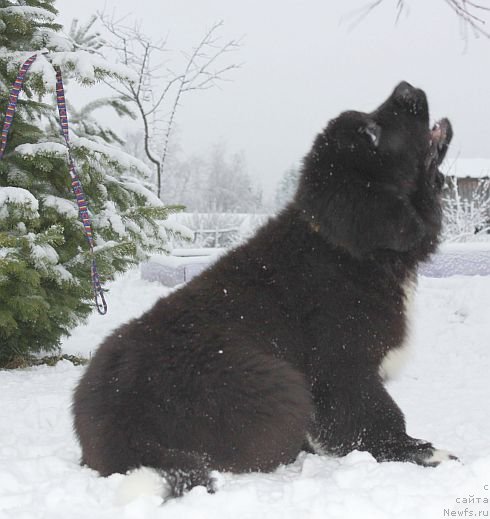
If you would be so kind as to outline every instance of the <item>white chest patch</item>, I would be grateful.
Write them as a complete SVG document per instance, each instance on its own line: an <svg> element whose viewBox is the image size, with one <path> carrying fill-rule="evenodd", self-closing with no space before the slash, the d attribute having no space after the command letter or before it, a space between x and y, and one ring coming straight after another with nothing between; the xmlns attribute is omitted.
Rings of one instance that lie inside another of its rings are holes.
<svg viewBox="0 0 490 519"><path fill-rule="evenodd" d="M379 374L383 380L391 379L396 377L406 363L411 354L410 345L410 335L413 310L417 284L416 276L408 280L403 287L404 297L404 311L406 322L406 335L404 341L400 346L389 351L383 359L379 368Z"/></svg>

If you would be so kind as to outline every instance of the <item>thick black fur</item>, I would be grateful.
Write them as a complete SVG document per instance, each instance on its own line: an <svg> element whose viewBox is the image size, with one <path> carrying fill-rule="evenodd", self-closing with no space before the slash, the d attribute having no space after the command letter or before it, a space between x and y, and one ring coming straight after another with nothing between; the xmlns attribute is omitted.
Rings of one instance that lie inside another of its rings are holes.
<svg viewBox="0 0 490 519"><path fill-rule="evenodd" d="M342 455L354 449L368 450L379 460L399 460L434 465L432 445L407 436L403 414L384 388L378 369L387 352L402 345L406 335L405 286L415 278L417 264L435 250L441 223L440 191L444 179L438 169L452 134L447 120L445 137L433 144L425 93L402 82L384 104L372 113L346 112L334 119L316 139L304 162L300 185L294 200L280 215L270 220L249 242L226 255L219 262L169 297L159 300L151 310L117 330L99 348L75 392L74 407L75 428L82 447L84 463L105 475L147 465L160 470L171 484L174 496L199 483L213 490L209 471L214 469L239 472L271 470L294 459L309 441L318 451Z"/></svg>

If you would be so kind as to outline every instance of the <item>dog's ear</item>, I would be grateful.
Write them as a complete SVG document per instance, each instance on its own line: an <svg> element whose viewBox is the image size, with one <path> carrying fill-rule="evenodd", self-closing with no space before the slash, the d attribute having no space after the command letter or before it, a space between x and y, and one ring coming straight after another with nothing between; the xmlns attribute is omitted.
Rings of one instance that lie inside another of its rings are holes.
<svg viewBox="0 0 490 519"><path fill-rule="evenodd" d="M381 136L382 131L380 126L374 121L370 120L363 126L359 128L359 133L366 135L368 139L370 139L371 143L374 147L378 147Z"/></svg>

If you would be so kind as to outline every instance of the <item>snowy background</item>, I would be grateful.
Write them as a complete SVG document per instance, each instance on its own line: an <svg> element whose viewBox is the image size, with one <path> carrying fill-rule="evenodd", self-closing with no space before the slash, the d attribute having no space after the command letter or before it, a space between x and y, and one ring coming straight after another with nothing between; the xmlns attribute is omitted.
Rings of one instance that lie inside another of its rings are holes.
<svg viewBox="0 0 490 519"><path fill-rule="evenodd" d="M472 513L475 518L489 516L490 452L489 376L490 370L489 340L490 276L454 276L440 279L421 277L414 316L412 357L398 379L389 383L389 390L406 414L409 434L429 440L459 456L461 462L446 462L434 469L403 463L378 463L367 453L355 452L341 459L302 454L293 465L280 468L272 474L220 475L220 491L210 496L198 486L184 497L162 505L158 496L141 498L123 507L115 504L116 491L124 476L98 477L94 471L79 466L80 450L73 433L70 412L71 394L84 369L65 361L53 368L44 366L22 370L0 371L0 438L0 519L155 518L209 519L232 518L294 518L433 519ZM129 318L137 316L170 290L159 284L142 281L138 270L133 270L116 280L109 288L110 314L105 317L93 314L86 325L79 327L63 345L63 352L89 355L110 331Z"/></svg>
<svg viewBox="0 0 490 519"><path fill-rule="evenodd" d="M123 475L100 478L93 470L79 466L80 450L73 432L70 409L73 390L84 370L64 360L55 366L0 371L0 519L185 518L397 519L490 516L490 340L490 245L487 226L490 204L488 196L478 221L473 219L473 206L455 206L455 233L450 239L470 243L444 244L435 262L422 268L412 330L412 357L397 379L389 383L389 390L406 415L409 435L428 440L461 458L432 469L404 463L377 463L368 453L354 452L341 459L302 454L295 463L269 474L219 475L219 490L214 496L197 487L184 497L162 505L160 496L141 498L123 507L114 503ZM490 77L487 66L489 38L460 38L460 21L449 8L453 0L426 2L382 2L363 22L353 26L348 17L367 4L364 0L333 2L313 0L307 4L294 0L236 3L223 0L189 0L173 4L142 0L138 5L143 29L156 38L169 33L169 55L181 56L196 44L205 27L224 19L224 39L246 37L233 63L242 65L229 83L187 99L174 127L163 192L172 203L181 202L197 213L176 216L169 224L175 231L182 223L201 231L193 246L227 247L236 243L230 236L230 228L239 229L239 240L279 205L273 195L281 176L291 173L292 182L284 192L290 195L297 165L315 135L329 119L348 107L371 111L401 78L427 90L434 117L449 116L457 134L446 166L448 175L489 179L490 167L490 130L487 111ZM93 314L62 343L61 352L89 358L110 331L149 308L157 299L176 289L143 279L138 268L117 277L108 287L109 315ZM7 185L0 194L0 218L6 218L6 206L16 201L35 214L39 200L26 190ZM85 0L82 8L78 2L58 2L65 25L101 8L100 0ZM93 93L84 97L82 88L70 83L66 93L75 107L106 94L99 83ZM105 223L124 235L115 210L94 215L99 230ZM75 54L80 79L93 79L95 71L80 53ZM53 70L41 56L31 70L43 74L48 86L54 83ZM134 0L106 0L107 11L117 6L122 14L135 12ZM75 217L73 202L49 197L47 204ZM47 146L44 142L19 146L16 151L26 159ZM101 144L86 137L73 137L74 148L88 147L94 154ZM137 157L141 133L132 133L122 147ZM124 170L137 164L140 169L149 167L117 151L116 160ZM70 108L71 121L96 123L87 113ZM102 111L104 124L126 131L128 126ZM254 213L252 221L238 216L237 200L249 204L240 211ZM215 230L220 228L228 243L212 242ZM408 5L395 25L396 4ZM48 152L66 154L63 148L48 146ZM475 229L480 229L479 244L473 244ZM161 133L155 132L159 151L162 147ZM61 47L56 57L62 61L67 57ZM123 72L109 59L109 70ZM148 190L154 206L162 203ZM126 188L143 189L127 180ZM106 165L93 161L105 174ZM169 263L161 256L156 264ZM0 250L2 260L9 249Z"/></svg>
<svg viewBox="0 0 490 519"><path fill-rule="evenodd" d="M380 104L399 81L404 80L424 89L428 95L433 121L447 115L453 123L455 134L449 153L453 157L490 159L490 126L488 122L488 94L490 90L490 74L487 66L490 41L484 37L477 37L454 13L448 0L404 0L405 8L397 20L399 0L330 0L281 0L234 2L227 0L194 0L158 2L154 0L139 0L136 8L134 0L84 0L82 8L77 1L58 1L62 21L68 26L74 16L84 20L88 14L104 9L107 14L115 12L130 25L134 19L140 20L142 30L157 40L163 38L168 40L166 58L171 66L177 67L179 52L195 46L205 29L220 19L224 22L220 42L237 37L243 44L231 57L231 61L242 65L217 87L183 99L177 119L178 130L172 138L179 143L182 156L205 156L215 143L224 144L230 153L243 151L248 174L263 186L265 194L273 193L279 179L292 164L297 164L311 145L314 135L332 118L347 108L370 111ZM487 21L482 27L488 31L489 13L472 9L473 14ZM375 3L379 4L368 16L359 20L366 7ZM70 98L75 105L83 102L84 96L82 92ZM480 0L475 3L489 6L488 0ZM103 96L103 89L98 85L97 92ZM115 125L125 123L114 118Z"/></svg>

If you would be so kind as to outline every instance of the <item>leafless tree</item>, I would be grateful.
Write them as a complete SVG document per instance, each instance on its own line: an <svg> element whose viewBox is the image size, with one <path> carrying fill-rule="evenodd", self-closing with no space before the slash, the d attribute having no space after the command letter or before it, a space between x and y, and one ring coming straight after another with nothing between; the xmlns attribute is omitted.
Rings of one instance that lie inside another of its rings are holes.
<svg viewBox="0 0 490 519"><path fill-rule="evenodd" d="M139 23L126 26L126 18L119 19L99 13L103 25L110 35L107 45L117 54L119 60L134 72L134 82L124 84L108 82L109 86L119 94L121 98L134 103L143 127L144 147L145 156L154 167L157 193L160 198L162 186L163 174L169 149L170 139L178 109L184 97L191 92L209 89L221 82L229 79L229 73L240 66L228 58L229 53L238 49L240 45L240 40L221 41L220 32L224 22L217 22L207 30L194 48L189 52L180 53L183 59L178 71L173 70L168 58L169 54L166 39L155 41L143 32Z"/></svg>
<svg viewBox="0 0 490 519"><path fill-rule="evenodd" d="M467 0L442 0L458 17L461 21L463 33L466 39L469 30L476 36L483 36L490 39L490 32L486 24L485 15L490 12L490 7L483 4L477 1ZM372 11L386 0L374 0L351 14L354 19L354 23L358 23L372 12ZM401 15L408 7L410 0L389 0L395 4L397 12L397 21Z"/></svg>

